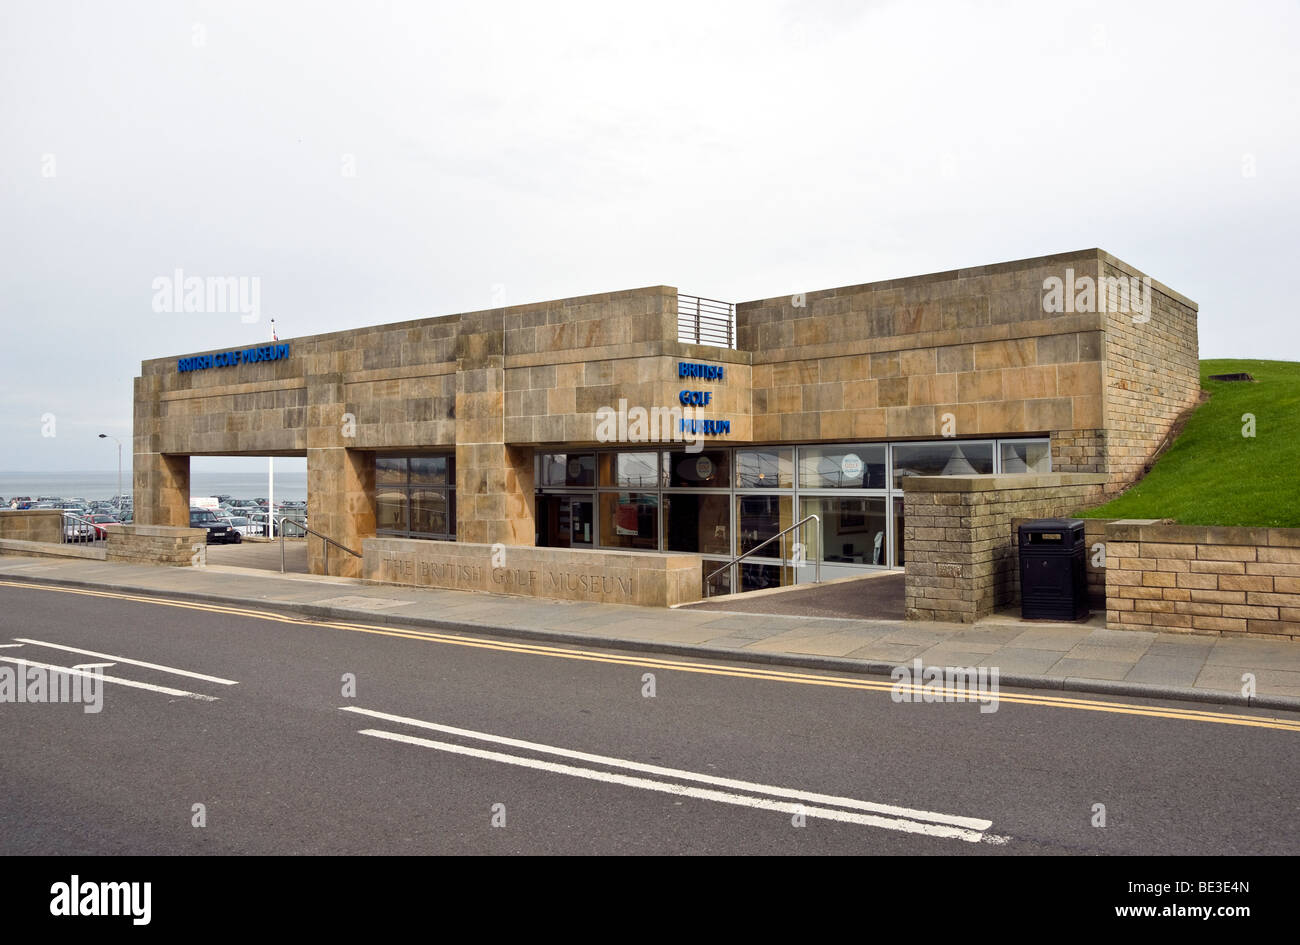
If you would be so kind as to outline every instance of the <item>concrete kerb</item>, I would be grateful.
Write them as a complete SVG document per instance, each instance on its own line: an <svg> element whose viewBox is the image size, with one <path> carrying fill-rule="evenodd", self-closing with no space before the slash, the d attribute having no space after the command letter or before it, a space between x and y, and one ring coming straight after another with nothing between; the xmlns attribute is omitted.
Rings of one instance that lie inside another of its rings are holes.
<svg viewBox="0 0 1300 945"><path fill-rule="evenodd" d="M281 614L347 622L364 622L381 626L422 628L591 647L801 669L829 671L855 675L889 676L896 667L910 668L910 664L795 654L739 651L699 645L603 637L528 628L467 623L434 618L405 616L328 606L259 599L253 603L261 609ZM1300 711L1300 698L1284 696L1244 696L1240 692L1112 681L1078 677L1050 677L1026 674L999 674L999 686L1036 690L1051 690L1296 711ZM163 601L173 599L201 603L250 606L249 600L192 591L168 591L166 595L125 585L102 581L80 581L35 575L10 578L27 583L95 590L111 590Z"/></svg>

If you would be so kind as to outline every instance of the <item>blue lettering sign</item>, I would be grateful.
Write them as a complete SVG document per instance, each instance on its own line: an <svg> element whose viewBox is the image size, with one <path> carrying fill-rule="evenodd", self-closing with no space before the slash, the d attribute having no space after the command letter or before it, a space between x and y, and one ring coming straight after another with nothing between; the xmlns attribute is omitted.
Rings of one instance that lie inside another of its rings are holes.
<svg viewBox="0 0 1300 945"><path fill-rule="evenodd" d="M678 364L679 378L696 378L720 381L724 380L724 366L682 362Z"/></svg>
<svg viewBox="0 0 1300 945"><path fill-rule="evenodd" d="M281 360L289 357L291 346L287 343L256 347L243 350L234 350L212 354L193 356L177 359L177 372L184 373L216 367L227 367L249 362Z"/></svg>

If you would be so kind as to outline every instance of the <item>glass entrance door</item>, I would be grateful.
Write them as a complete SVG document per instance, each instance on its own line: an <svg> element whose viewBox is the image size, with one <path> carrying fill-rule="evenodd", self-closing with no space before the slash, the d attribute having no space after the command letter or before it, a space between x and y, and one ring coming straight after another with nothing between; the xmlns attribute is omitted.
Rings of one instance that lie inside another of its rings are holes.
<svg viewBox="0 0 1300 945"><path fill-rule="evenodd" d="M569 546L590 548L594 546L594 497L564 496L561 501L567 501L570 527L570 535Z"/></svg>
<svg viewBox="0 0 1300 945"><path fill-rule="evenodd" d="M541 494L536 495L537 542L540 546L561 547L592 548L595 542L594 495Z"/></svg>

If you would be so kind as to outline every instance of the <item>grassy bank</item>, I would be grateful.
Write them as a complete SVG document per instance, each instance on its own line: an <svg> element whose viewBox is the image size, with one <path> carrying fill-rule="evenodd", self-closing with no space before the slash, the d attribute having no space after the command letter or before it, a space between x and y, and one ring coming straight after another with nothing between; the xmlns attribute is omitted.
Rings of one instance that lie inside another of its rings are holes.
<svg viewBox="0 0 1300 945"><path fill-rule="evenodd" d="M1196 410L1185 429L1142 481L1107 504L1080 513L1086 517L1123 518L1172 518L1183 524L1300 527L1300 362L1225 359L1201 361L1201 386L1211 393L1211 399ZM1257 383L1209 381L1209 374L1249 372ZM1243 436L1244 414L1255 416L1254 437Z"/></svg>

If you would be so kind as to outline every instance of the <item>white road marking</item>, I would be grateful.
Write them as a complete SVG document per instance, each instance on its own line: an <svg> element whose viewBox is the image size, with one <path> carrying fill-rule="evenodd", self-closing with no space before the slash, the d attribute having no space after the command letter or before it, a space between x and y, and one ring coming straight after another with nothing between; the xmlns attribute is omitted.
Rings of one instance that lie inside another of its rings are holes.
<svg viewBox="0 0 1300 945"><path fill-rule="evenodd" d="M54 643L22 638L13 638L19 642L112 660L118 662L223 685L236 685L237 681L216 677L119 656Z"/></svg>
<svg viewBox="0 0 1300 945"><path fill-rule="evenodd" d="M459 736L635 771L771 795L907 818L954 825L978 831L987 830L993 823L989 820L951 815L869 802L847 797L823 794L716 776L584 752L448 726L352 706L344 706L342 710L394 722Z"/></svg>
<svg viewBox="0 0 1300 945"><path fill-rule="evenodd" d="M0 661L36 667L84 677L96 676L103 681L151 691L173 696L185 697L203 701L218 701L217 697L115 677L100 673L93 673L75 668L54 665L13 657L0 656Z"/></svg>
<svg viewBox="0 0 1300 945"><path fill-rule="evenodd" d="M13 643L11 644L0 644L0 648L20 648L25 644L19 643Z"/></svg>
<svg viewBox="0 0 1300 945"><path fill-rule="evenodd" d="M758 809L818 818L949 839L958 839L968 842L980 842L981 832L952 826L901 819L894 819L760 797L733 793L561 764L544 760L506 754L380 730L367 729L358 731L364 735L539 770L647 790Z"/></svg>

